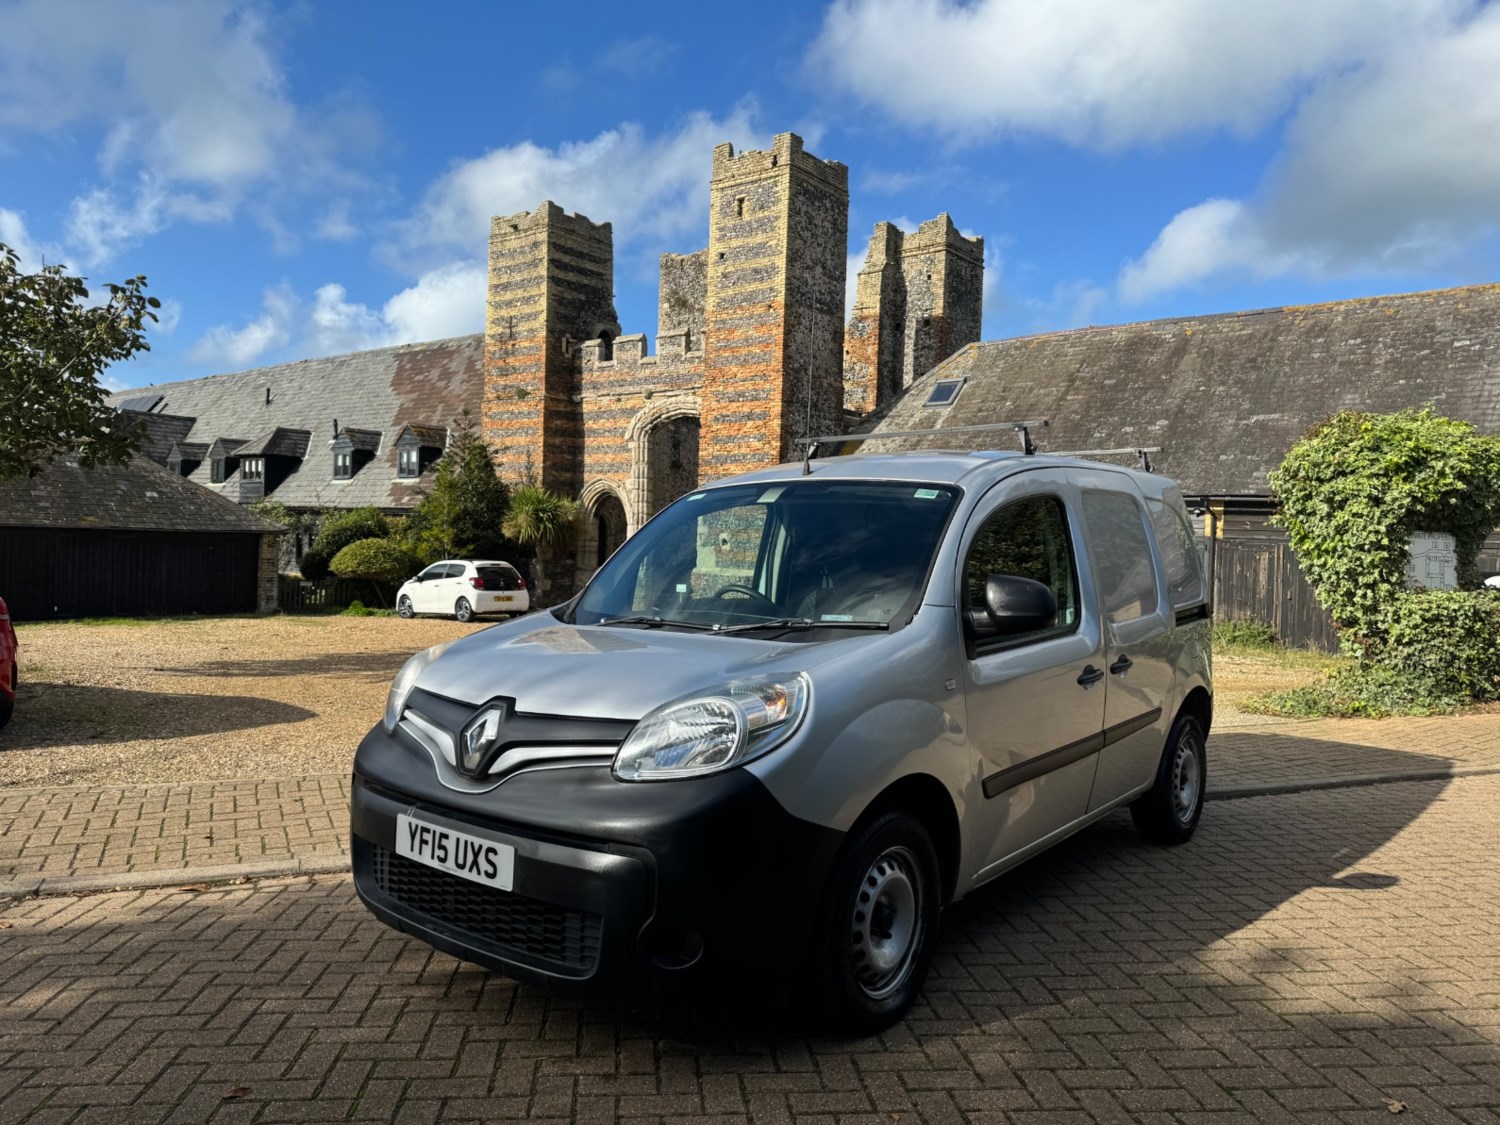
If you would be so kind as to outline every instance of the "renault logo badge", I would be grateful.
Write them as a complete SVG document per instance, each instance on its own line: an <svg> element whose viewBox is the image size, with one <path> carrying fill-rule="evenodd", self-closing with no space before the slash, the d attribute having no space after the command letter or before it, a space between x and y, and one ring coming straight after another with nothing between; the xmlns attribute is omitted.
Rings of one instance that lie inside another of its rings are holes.
<svg viewBox="0 0 1500 1125"><path fill-rule="evenodd" d="M464 728L460 740L461 771L468 775L477 776L490 750L498 743L504 720L504 714L501 708L492 706L484 710Z"/></svg>

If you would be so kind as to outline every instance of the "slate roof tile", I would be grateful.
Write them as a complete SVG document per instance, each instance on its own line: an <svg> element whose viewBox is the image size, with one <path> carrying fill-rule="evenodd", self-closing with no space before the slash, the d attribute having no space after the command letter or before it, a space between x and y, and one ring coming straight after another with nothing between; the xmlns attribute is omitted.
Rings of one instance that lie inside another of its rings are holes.
<svg viewBox="0 0 1500 1125"><path fill-rule="evenodd" d="M1043 452L1145 445L1165 448L1151 459L1156 470L1179 479L1189 495L1267 495L1267 474L1305 430L1343 408L1385 412L1432 403L1443 414L1470 421L1483 433L1500 434L1500 284L1086 329L969 345L914 383L873 428L880 430L927 429L1046 417L1052 425L1032 435ZM997 433L954 435L940 442L944 448L1015 448L1015 442ZM958 376L968 382L947 408L923 407L934 382ZM927 438L890 440L867 448L884 451L937 445Z"/></svg>
<svg viewBox="0 0 1500 1125"><path fill-rule="evenodd" d="M72 455L61 458L35 476L0 480L0 526L76 529L102 528L196 532L283 532L283 527L138 455L123 466L82 467Z"/></svg>
<svg viewBox="0 0 1500 1125"><path fill-rule="evenodd" d="M408 508L417 504L425 477L409 481L397 478L395 437L409 422L447 434L434 420L446 422L467 408L476 412L483 395L483 335L475 335L314 359L150 387L150 393L163 395L159 411L193 419L192 429L181 438L212 445L227 435L252 442L278 429L308 433L302 464L269 497L293 508L377 506L386 509ZM335 481L328 441L335 419L340 428L379 433L381 452L350 479ZM188 478L233 498L238 492L235 476L221 485L211 485L211 456ZM111 397L114 404L146 392L137 388Z"/></svg>

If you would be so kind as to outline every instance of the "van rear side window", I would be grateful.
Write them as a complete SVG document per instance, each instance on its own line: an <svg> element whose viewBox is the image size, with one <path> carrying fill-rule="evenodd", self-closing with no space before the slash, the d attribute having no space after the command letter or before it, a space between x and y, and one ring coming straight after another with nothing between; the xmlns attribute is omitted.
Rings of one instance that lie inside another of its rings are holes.
<svg viewBox="0 0 1500 1125"><path fill-rule="evenodd" d="M1138 503L1129 494L1090 490L1083 493L1083 512L1092 542L1091 546L1106 615L1112 623L1118 624L1154 613L1157 609L1156 579L1149 542Z"/></svg>
<svg viewBox="0 0 1500 1125"><path fill-rule="evenodd" d="M1195 536L1182 507L1150 496L1147 502L1166 574L1169 598L1175 611L1199 606L1206 600L1202 570Z"/></svg>

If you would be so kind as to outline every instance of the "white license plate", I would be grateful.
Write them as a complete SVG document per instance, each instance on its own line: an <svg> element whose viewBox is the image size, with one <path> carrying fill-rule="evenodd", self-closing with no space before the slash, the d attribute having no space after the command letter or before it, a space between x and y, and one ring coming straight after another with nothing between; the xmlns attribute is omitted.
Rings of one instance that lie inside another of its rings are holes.
<svg viewBox="0 0 1500 1125"><path fill-rule="evenodd" d="M513 885L515 850L512 846L477 837L455 829L398 813L396 831L396 853L412 860L481 884L509 891Z"/></svg>

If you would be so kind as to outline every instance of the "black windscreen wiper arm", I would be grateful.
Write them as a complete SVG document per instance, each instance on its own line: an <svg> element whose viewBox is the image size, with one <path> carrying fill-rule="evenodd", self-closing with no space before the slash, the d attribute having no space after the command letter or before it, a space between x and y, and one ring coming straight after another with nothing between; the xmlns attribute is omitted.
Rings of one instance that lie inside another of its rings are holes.
<svg viewBox="0 0 1500 1125"><path fill-rule="evenodd" d="M709 631L712 627L706 624L665 619L659 616L641 615L628 615L602 619L594 624L601 626L628 624L637 624L653 628L668 627L677 627L703 631Z"/></svg>
<svg viewBox="0 0 1500 1125"><path fill-rule="evenodd" d="M716 628L712 631L719 634L728 634L763 629L782 629L786 630L799 629L833 628L874 630L889 630L889 622L853 620L817 620L809 618L781 618Z"/></svg>

